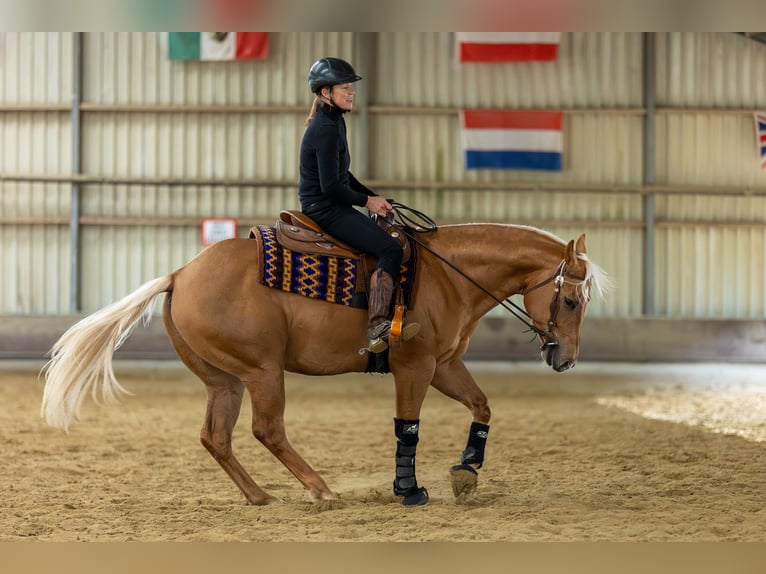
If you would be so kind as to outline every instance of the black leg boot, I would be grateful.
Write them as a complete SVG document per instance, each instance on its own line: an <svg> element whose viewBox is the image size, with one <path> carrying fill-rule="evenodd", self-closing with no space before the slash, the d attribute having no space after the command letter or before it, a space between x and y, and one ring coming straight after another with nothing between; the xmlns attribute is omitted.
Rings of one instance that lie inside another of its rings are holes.
<svg viewBox="0 0 766 574"><path fill-rule="evenodd" d="M429 499L427 489L418 486L415 471L415 457L418 440L419 420L410 420L394 418L395 434L397 438L396 461L396 477L393 484L394 495L403 497L402 504L408 506L425 505Z"/></svg>

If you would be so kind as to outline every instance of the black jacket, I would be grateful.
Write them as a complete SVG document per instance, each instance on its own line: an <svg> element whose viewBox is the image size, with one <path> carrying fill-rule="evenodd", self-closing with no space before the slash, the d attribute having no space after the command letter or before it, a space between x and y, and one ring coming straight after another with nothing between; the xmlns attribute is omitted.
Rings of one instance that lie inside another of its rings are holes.
<svg viewBox="0 0 766 574"><path fill-rule="evenodd" d="M345 122L343 116L343 110L334 106L322 105L305 131L300 148L299 195L302 211L310 212L338 205L353 206L365 206L368 196L375 195L372 191L357 180L349 170L350 159Z"/></svg>

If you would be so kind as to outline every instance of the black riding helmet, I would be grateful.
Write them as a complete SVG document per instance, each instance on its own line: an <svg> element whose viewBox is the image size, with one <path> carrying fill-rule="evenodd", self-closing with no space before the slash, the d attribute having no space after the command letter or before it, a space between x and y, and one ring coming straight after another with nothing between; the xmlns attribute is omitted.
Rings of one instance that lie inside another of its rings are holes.
<svg viewBox="0 0 766 574"><path fill-rule="evenodd" d="M308 76L308 83L312 93L319 94L322 87L355 82L362 79L355 71L349 63L339 58L326 57L318 60L311 66Z"/></svg>

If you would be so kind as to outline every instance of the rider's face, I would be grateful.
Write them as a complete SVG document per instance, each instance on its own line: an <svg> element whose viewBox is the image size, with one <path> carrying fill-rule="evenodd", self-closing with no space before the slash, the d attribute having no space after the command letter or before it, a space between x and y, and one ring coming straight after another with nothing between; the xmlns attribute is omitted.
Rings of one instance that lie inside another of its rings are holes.
<svg viewBox="0 0 766 574"><path fill-rule="evenodd" d="M353 84L349 83L345 84L341 84L333 86L327 90L327 97L338 107L346 111L350 111L353 106L353 102L355 91Z"/></svg>

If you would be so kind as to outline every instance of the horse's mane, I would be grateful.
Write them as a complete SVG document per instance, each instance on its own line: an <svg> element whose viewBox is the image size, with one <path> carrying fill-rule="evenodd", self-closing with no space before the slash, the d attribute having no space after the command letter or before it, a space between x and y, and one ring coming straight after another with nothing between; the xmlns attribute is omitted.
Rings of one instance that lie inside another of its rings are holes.
<svg viewBox="0 0 766 574"><path fill-rule="evenodd" d="M579 294L583 299L588 300L593 292L603 299L606 293L614 286L614 282L607 272L598 265L589 259L587 254L578 253L578 258L583 261L586 267L585 280L579 283ZM443 225L439 227L451 227L479 225L484 226L495 226L507 228L513 228L526 230L540 235L548 239L565 247L568 242L551 232L531 226L517 224L495 223L480 223L475 223Z"/></svg>
<svg viewBox="0 0 766 574"><path fill-rule="evenodd" d="M579 288L580 296L588 300L593 292L603 299L606 292L614 286L613 281L603 268L590 260L587 254L582 253L578 253L578 259L584 262L586 269L585 280L580 283ZM566 241L552 233L535 227L520 225L514 226L517 227L527 229L542 235L552 240L565 246L568 245Z"/></svg>
<svg viewBox="0 0 766 574"><path fill-rule="evenodd" d="M581 297L590 298L591 293L594 292L602 299L605 297L605 293L614 286L613 279L598 265L589 260L587 254L578 254L578 258L584 262L586 267L585 281L580 284Z"/></svg>

